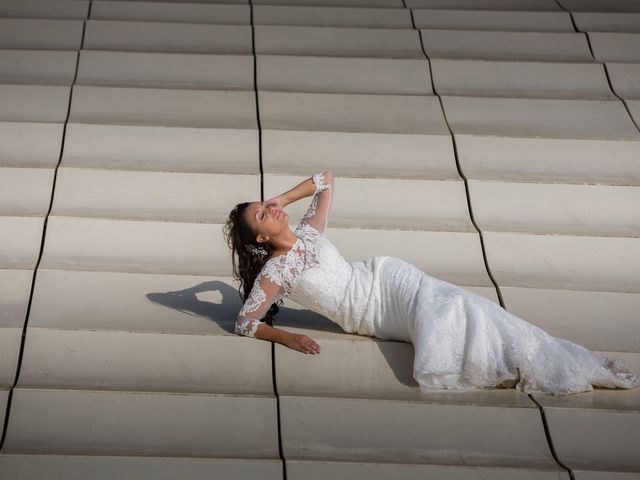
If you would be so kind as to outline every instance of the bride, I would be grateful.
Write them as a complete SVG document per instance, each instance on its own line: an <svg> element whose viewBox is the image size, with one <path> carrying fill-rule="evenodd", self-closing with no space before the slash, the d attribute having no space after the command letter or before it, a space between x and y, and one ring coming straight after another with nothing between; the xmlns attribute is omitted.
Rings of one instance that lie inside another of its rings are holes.
<svg viewBox="0 0 640 480"><path fill-rule="evenodd" d="M511 314L492 301L449 283L430 276L400 258L377 256L364 261L347 262L325 235L334 187L333 173L326 171L314 175L288 191L263 202L256 201L238 204L231 212L223 233L232 252L233 274L239 282L244 303L237 317L235 331L239 334L279 343L306 354L320 354L320 347L311 337L288 332L271 325L281 299L287 297L335 322L346 332L409 342L414 346L413 376L423 392L434 388L461 389L513 386L526 393L546 393L561 395L594 390L592 385L610 388L632 388L640 385L640 376L630 372L626 363L620 358L599 357L580 345L550 335L541 329ZM312 194L311 204L294 233L289 226L289 215L282 209L287 205Z"/></svg>

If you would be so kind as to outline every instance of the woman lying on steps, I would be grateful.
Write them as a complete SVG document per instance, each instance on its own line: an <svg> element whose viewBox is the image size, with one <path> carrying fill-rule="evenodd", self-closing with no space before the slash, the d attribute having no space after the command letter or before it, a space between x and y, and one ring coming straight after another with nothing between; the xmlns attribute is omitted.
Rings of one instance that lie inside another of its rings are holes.
<svg viewBox="0 0 640 480"><path fill-rule="evenodd" d="M238 204L231 212L225 228L225 236L231 249L234 275L239 280L244 302L236 320L236 333L279 343L306 354L320 354L320 346L308 336L291 333L272 326L272 319L278 310L277 302L285 296L335 322L346 332L409 342L414 346L413 376L423 392L433 388L467 389L503 386L515 388L527 393L546 393L562 395L593 390L593 386L630 389L640 385L640 376L631 372L622 359L597 356L583 346L550 335L538 327L511 314L494 302L457 286L430 276L409 263L395 257L377 256L364 261L347 262L325 235L334 189L334 179L330 170L314 175L288 191L263 202L257 201ZM294 232L290 228L284 206L308 196L312 196L309 208Z"/></svg>

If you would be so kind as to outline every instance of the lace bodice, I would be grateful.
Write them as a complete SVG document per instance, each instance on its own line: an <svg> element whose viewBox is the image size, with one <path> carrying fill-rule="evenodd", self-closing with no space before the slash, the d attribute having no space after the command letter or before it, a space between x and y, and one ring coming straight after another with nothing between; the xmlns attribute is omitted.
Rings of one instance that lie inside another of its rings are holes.
<svg viewBox="0 0 640 480"><path fill-rule="evenodd" d="M316 250L318 242L326 227L328 214L332 201L332 191L333 181L326 182L323 173L318 173L312 176L312 180L315 186L315 191L308 209L294 233L297 239L293 246L286 254L271 258L265 264L255 280L250 294L240 311L236 320L235 332L239 334L253 337L263 318L273 303L292 294L294 281L307 269L318 265Z"/></svg>

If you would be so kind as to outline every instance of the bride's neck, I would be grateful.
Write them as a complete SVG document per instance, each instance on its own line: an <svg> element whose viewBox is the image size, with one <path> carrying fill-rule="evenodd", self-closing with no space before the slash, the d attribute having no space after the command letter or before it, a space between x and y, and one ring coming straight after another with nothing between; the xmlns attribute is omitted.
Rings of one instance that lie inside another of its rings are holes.
<svg viewBox="0 0 640 480"><path fill-rule="evenodd" d="M294 245L297 240L297 238L293 231L289 227L280 234L276 236L272 236L269 242L274 249L274 256L289 251Z"/></svg>

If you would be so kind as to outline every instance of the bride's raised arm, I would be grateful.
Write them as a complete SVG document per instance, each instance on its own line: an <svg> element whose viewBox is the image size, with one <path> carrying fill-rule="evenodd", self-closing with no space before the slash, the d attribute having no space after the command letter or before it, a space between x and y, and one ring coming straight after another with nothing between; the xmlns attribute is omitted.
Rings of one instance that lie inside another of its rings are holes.
<svg viewBox="0 0 640 480"><path fill-rule="evenodd" d="M313 195L310 206L304 216L301 223L307 223L320 232L324 231L327 225L328 217L331 208L334 184L334 178L330 169L320 173L317 173L290 190L266 201L264 206L275 205L281 207L305 197Z"/></svg>

